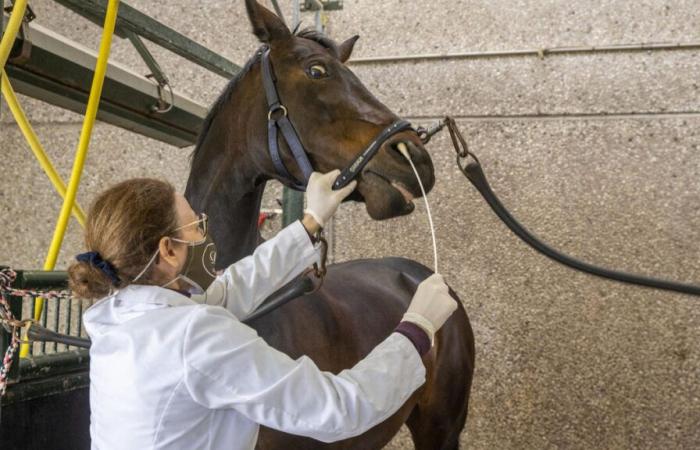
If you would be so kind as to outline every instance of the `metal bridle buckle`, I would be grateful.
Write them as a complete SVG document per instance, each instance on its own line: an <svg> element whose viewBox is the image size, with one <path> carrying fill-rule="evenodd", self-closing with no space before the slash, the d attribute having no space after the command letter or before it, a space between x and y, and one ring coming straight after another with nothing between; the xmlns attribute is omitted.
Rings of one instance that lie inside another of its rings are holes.
<svg viewBox="0 0 700 450"><path fill-rule="evenodd" d="M456 155L456 163L462 173L469 178L466 170L469 164L466 160L470 157L474 160L477 165L481 165L475 154L470 151L465 138L464 138L455 121L451 116L446 116L443 122L443 126L447 126Z"/></svg>
<svg viewBox="0 0 700 450"><path fill-rule="evenodd" d="M314 263L313 267L308 268L303 272L302 276L315 276L319 280L312 290L305 292L304 295L312 294L318 291L322 287L327 271L326 267L328 250L328 244L321 230L316 237L317 241L321 244L321 253L320 264Z"/></svg>
<svg viewBox="0 0 700 450"><path fill-rule="evenodd" d="M446 125L446 120L439 120L436 124L429 128L424 127L420 126L416 128L416 132L424 145L428 143L434 135L441 131Z"/></svg>
<svg viewBox="0 0 700 450"><path fill-rule="evenodd" d="M317 237L318 240L321 244L322 249L321 253L320 264L314 264L314 273L316 277L322 280L325 276L327 272L326 263L327 263L328 245L327 241L321 231Z"/></svg>
<svg viewBox="0 0 700 450"><path fill-rule="evenodd" d="M282 112L282 116L280 117L284 117L288 116L288 112L286 107L283 105L278 105L270 108L268 112L268 120L272 120L272 114L276 112L281 110ZM275 120L279 119L279 117L276 119Z"/></svg>

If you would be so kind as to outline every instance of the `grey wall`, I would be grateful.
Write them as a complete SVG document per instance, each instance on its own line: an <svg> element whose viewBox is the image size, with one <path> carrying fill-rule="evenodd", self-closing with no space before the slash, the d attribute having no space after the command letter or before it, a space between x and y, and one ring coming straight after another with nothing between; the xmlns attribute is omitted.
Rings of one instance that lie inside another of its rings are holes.
<svg viewBox="0 0 700 450"><path fill-rule="evenodd" d="M700 131L700 51L679 50L454 60L357 65L352 67L373 93L399 114L425 122L448 112L456 115L473 151L478 154L497 193L527 227L559 248L598 264L682 280L700 282ZM439 179L430 197L436 228L442 272L464 301L476 334L477 365L464 447L473 449L570 448L696 448L700 446L700 305L692 298L603 281L563 268L541 257L513 237L456 170L446 134L429 144ZM330 13L330 35L338 40L360 33L355 57L652 42L688 42L700 40L700 10L696 1L560 1L550 0L435 2L346 0L344 11ZM3 110L1 143L6 172L0 182L2 200L0 261L19 267L41 266L59 208L57 198L30 155L17 128ZM138 174L165 177L182 187L186 178L188 149L178 150L106 125L97 126L79 198L85 207L101 187ZM419 202L413 216L382 222L370 222L361 205L344 205L336 223L335 260L400 255L432 265L431 244L423 205ZM243 2L136 2L130 3L241 64L257 48L243 17ZM43 141L67 178L80 126L80 118L22 98ZM225 82L162 52L155 52L178 90L203 103L211 102ZM48 1L34 1L39 22L94 48L99 40L99 30ZM73 222L59 263L63 267L80 248L80 230ZM124 42L115 42L114 58L145 72L133 50ZM390 447L411 448L405 431ZM279 191L273 189L266 202L271 206Z"/></svg>

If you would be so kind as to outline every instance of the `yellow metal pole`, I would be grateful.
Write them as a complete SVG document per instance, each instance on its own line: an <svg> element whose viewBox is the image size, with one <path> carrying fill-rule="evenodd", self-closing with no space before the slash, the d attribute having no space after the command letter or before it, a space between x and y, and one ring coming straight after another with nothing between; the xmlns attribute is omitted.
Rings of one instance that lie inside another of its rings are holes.
<svg viewBox="0 0 700 450"><path fill-rule="evenodd" d="M56 190L65 200L66 187L64 182L55 169L50 159L46 153L20 105L14 91L4 70L0 72L1 92L7 102L9 108L35 156ZM85 226L85 211L76 203L72 210L73 215L83 228Z"/></svg>
<svg viewBox="0 0 700 450"><path fill-rule="evenodd" d="M107 66L111 43L117 15L119 0L110 0L107 8L104 26L104 30L87 107L74 162L65 198L59 216L56 228L43 270L53 270L60 250L69 216L75 200L97 112Z"/></svg>
<svg viewBox="0 0 700 450"><path fill-rule="evenodd" d="M16 0L13 4L12 12L7 26L0 43L0 69L4 69L5 64L8 58L18 32L21 26L24 16L27 4L27 0Z"/></svg>
<svg viewBox="0 0 700 450"><path fill-rule="evenodd" d="M103 27L103 33L84 120L73 166L64 201L59 216L56 227L44 266L44 270L53 270L63 241L67 224L76 196L98 108L109 56L112 38L116 22L119 0L109 0ZM35 304L35 320L40 320L43 307L43 299L38 298ZM28 346L24 344L19 356L26 356L29 350Z"/></svg>

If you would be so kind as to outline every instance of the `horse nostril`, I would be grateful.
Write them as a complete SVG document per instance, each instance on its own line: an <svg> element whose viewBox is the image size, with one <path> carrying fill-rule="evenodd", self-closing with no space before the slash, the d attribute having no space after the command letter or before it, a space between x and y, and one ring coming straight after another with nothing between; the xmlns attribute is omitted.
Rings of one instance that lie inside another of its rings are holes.
<svg viewBox="0 0 700 450"><path fill-rule="evenodd" d="M407 147L405 143L401 142L397 145L397 147L399 152L409 161L411 161L411 158Z"/></svg>
<svg viewBox="0 0 700 450"><path fill-rule="evenodd" d="M391 144L390 147L400 158L404 159L411 155L410 146L410 142L398 141Z"/></svg>
<svg viewBox="0 0 700 450"><path fill-rule="evenodd" d="M402 161L406 161L407 157L410 157L412 161L416 164L422 164L424 161L424 159L420 149L415 143L409 140L404 141L398 141L391 144L391 148L396 152L397 156L401 158Z"/></svg>

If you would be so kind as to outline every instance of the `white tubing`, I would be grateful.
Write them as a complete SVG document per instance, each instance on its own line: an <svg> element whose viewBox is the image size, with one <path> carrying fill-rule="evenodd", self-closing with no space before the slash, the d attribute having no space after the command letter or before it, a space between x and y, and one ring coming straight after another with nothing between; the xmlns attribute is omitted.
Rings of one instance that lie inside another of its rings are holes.
<svg viewBox="0 0 700 450"><path fill-rule="evenodd" d="M432 240L434 257L434 272L439 274L438 267L438 257L435 233L435 231L431 213L426 193L419 175L411 159L406 145L402 142L397 145L398 149L407 160L411 166L418 181L426 207L430 228Z"/></svg>

